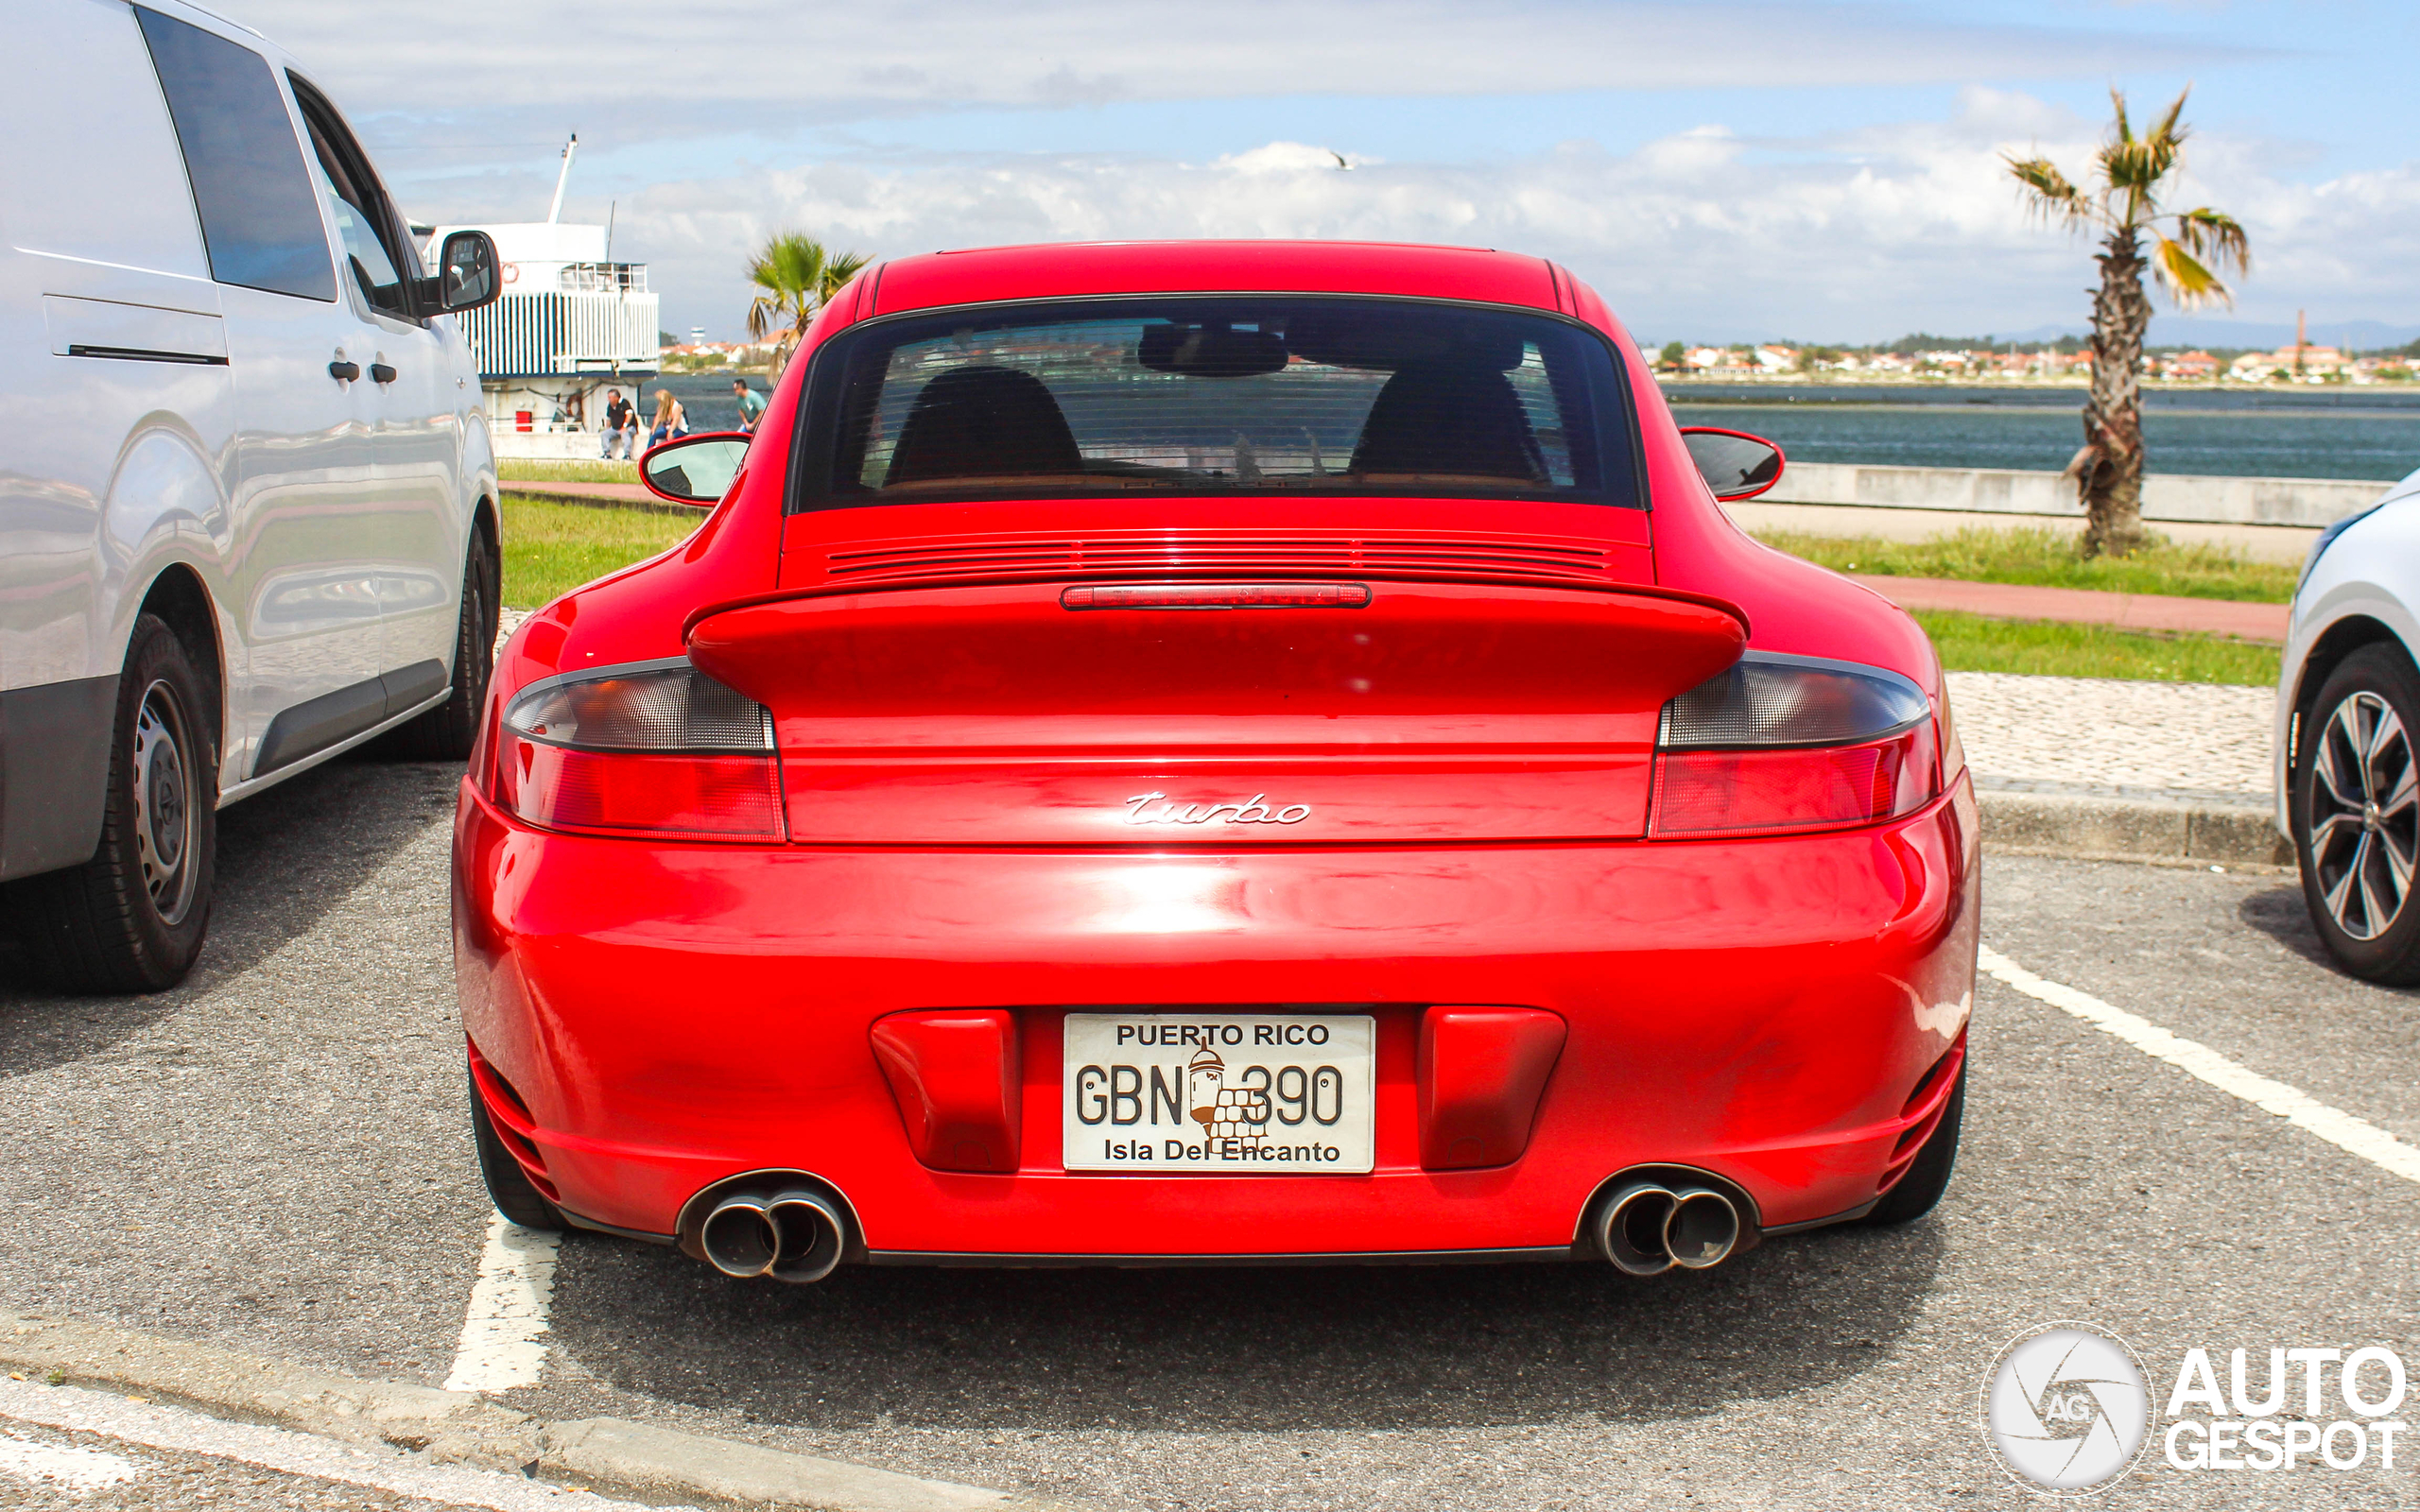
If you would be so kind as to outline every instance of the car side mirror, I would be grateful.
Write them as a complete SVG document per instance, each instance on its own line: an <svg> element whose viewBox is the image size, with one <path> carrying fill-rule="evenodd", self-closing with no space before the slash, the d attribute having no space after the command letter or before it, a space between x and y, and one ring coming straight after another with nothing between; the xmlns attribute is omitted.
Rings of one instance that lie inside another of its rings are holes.
<svg viewBox="0 0 2420 1512"><path fill-rule="evenodd" d="M1784 454L1776 444L1751 434L1707 427L1687 427L1679 432L1698 470L1719 501L1731 502L1752 498L1772 489L1780 480L1785 463Z"/></svg>
<svg viewBox="0 0 2420 1512"><path fill-rule="evenodd" d="M445 313L458 314L482 307L499 299L501 292L500 259L493 240L486 232L458 230L449 234L442 243L436 280L437 305Z"/></svg>
<svg viewBox="0 0 2420 1512"><path fill-rule="evenodd" d="M679 504L708 507L717 504L741 468L752 438L745 433L706 433L668 441L642 455L639 471L645 486L658 496Z"/></svg>

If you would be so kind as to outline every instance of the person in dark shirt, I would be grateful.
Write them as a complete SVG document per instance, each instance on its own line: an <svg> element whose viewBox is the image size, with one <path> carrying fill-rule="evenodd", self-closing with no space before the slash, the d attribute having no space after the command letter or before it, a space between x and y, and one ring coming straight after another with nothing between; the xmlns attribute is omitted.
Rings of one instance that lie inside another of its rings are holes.
<svg viewBox="0 0 2420 1512"><path fill-rule="evenodd" d="M617 442L626 460L633 455L637 424L634 407L616 388L608 388L601 427L602 441L601 457L614 459Z"/></svg>

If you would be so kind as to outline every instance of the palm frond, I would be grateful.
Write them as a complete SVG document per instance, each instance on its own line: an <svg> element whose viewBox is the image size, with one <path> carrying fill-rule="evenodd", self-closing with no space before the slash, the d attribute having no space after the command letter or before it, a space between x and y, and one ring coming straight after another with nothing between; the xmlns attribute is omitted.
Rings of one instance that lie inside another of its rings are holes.
<svg viewBox="0 0 2420 1512"><path fill-rule="evenodd" d="M2078 226L2090 223L2094 218L2093 199L2072 184L2055 164L2046 158L2018 159L2003 156L2011 174L2023 187L2023 197L2030 212L2049 223Z"/></svg>
<svg viewBox="0 0 2420 1512"><path fill-rule="evenodd" d="M2110 91L2114 118L2114 142L2120 145L2131 144L2134 140L2130 126L2125 97L2122 92L2113 85Z"/></svg>
<svg viewBox="0 0 2420 1512"><path fill-rule="evenodd" d="M818 293L819 303L827 301L870 264L871 257L855 251L829 255L819 281Z"/></svg>
<svg viewBox="0 0 2420 1512"><path fill-rule="evenodd" d="M2182 144L2187 134L2187 129L2181 125L2181 115L2192 86L2188 83L2148 135L2152 138L2165 138Z"/></svg>
<svg viewBox="0 0 2420 1512"><path fill-rule="evenodd" d="M2215 273L2195 258L2181 242L2153 232L2155 248L2152 264L2180 309L2189 310L2214 301L2232 305L2233 294Z"/></svg>
<svg viewBox="0 0 2420 1512"><path fill-rule="evenodd" d="M869 259L856 252L836 254L812 236L799 232L782 232L770 238L749 265L750 281L762 291L752 302L748 316L751 334L757 339L780 330L788 340L804 333L824 302L869 263Z"/></svg>
<svg viewBox="0 0 2420 1512"><path fill-rule="evenodd" d="M2232 266L2238 275L2248 275L2252 266L2247 234L2242 226L2231 216L2208 207L2200 207L2177 215L2178 240L2197 258L2217 263L2221 267Z"/></svg>

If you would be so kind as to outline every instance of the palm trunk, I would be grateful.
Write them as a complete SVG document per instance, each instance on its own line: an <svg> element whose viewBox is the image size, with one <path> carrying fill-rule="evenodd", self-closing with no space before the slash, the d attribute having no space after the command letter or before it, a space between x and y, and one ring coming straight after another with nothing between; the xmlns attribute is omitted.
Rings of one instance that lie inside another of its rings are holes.
<svg viewBox="0 0 2420 1512"><path fill-rule="evenodd" d="M2091 391L2083 411L2086 445L2077 460L2080 492L2087 517L2083 554L2125 557L2144 542L2140 506L2144 459L2139 379L2143 345L2152 310L2143 286L2144 263L2134 230L2122 229L2109 233L2105 251L2098 256L2102 280L2094 299Z"/></svg>

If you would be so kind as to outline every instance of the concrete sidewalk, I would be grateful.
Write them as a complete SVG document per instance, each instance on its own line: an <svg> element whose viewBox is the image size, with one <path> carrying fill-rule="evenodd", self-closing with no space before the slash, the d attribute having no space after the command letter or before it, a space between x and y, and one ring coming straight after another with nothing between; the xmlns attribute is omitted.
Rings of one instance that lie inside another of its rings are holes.
<svg viewBox="0 0 2420 1512"><path fill-rule="evenodd" d="M1951 672L1945 676L1952 713L1973 774L1989 849L1999 851L2229 866L2291 866L2294 857L2274 828L2272 721L2275 692L2266 687Z"/></svg>

